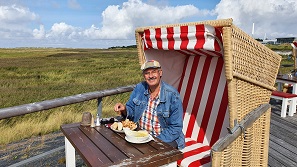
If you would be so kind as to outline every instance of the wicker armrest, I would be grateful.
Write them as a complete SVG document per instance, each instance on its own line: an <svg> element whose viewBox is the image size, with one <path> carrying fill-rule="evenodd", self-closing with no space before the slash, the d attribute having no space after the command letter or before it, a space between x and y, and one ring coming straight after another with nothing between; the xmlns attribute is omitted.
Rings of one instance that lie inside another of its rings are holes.
<svg viewBox="0 0 297 167"><path fill-rule="evenodd" d="M244 118L240 123L236 123L233 129L229 129L229 134L217 141L212 147L212 152L218 152L222 151L227 147L239 136L243 133L244 136L244 130L250 127L261 115L267 111L269 111L268 109L271 107L270 104L262 104L264 105L260 105L259 107L252 111L244 117Z"/></svg>

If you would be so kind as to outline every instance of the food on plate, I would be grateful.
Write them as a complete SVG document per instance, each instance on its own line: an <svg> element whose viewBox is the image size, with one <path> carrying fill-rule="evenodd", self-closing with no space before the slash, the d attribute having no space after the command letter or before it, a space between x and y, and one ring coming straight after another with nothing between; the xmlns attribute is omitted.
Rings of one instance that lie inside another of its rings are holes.
<svg viewBox="0 0 297 167"><path fill-rule="evenodd" d="M118 122L118 124L117 129L121 131L122 129L123 131L123 124L120 122Z"/></svg>
<svg viewBox="0 0 297 167"><path fill-rule="evenodd" d="M114 122L110 127L111 127L111 129L117 130L118 126L118 122Z"/></svg>
<svg viewBox="0 0 297 167"><path fill-rule="evenodd" d="M125 128L128 128L132 130L136 129L137 127L136 123L133 123L135 122L129 120L129 119L124 120L126 121L118 122L114 122L110 127L112 128L110 129L122 131L124 127Z"/></svg>
<svg viewBox="0 0 297 167"><path fill-rule="evenodd" d="M132 130L136 129L137 127L136 123L134 123L134 122L129 120L129 119L124 120L126 121L122 121L123 127L126 127Z"/></svg>
<svg viewBox="0 0 297 167"><path fill-rule="evenodd" d="M134 131L137 133L134 133L134 136L137 137L144 137L148 136L148 132L145 130L142 130L138 131Z"/></svg>
<svg viewBox="0 0 297 167"><path fill-rule="evenodd" d="M124 131L128 140L133 141L144 141L149 139L149 134L146 130L134 131L133 131L129 129L128 130L124 129Z"/></svg>

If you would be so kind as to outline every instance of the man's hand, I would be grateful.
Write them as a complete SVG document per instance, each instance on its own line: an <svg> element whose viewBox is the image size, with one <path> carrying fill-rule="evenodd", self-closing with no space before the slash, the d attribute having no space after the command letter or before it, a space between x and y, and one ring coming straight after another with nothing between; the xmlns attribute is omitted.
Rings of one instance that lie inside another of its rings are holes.
<svg viewBox="0 0 297 167"><path fill-rule="evenodd" d="M114 111L118 113L119 115L126 116L127 115L126 110L125 104L124 106L122 103L116 103L114 107Z"/></svg>

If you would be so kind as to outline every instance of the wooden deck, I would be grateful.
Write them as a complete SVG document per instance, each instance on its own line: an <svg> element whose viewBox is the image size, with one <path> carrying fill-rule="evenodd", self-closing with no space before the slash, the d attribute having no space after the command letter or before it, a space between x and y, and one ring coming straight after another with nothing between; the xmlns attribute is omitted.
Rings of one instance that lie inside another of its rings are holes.
<svg viewBox="0 0 297 167"><path fill-rule="evenodd" d="M277 104L274 100L271 100L272 107L271 118L270 134L269 153L269 157L268 166L271 167L296 167L297 165L297 115L295 112L294 116L290 117L288 116L284 118L280 117L280 112L281 104Z"/></svg>

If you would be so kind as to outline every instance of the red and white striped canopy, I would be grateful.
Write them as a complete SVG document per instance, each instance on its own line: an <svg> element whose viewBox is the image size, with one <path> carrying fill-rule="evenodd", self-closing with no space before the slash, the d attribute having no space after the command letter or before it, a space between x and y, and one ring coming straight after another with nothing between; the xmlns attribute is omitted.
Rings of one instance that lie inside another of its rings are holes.
<svg viewBox="0 0 297 167"><path fill-rule="evenodd" d="M223 51L222 44L222 37L220 28L216 28L212 26L203 24L198 25L173 27L149 29L144 30L143 38L144 46L144 50L150 49L167 50L175 50L187 55L194 55L217 56L222 56Z"/></svg>

